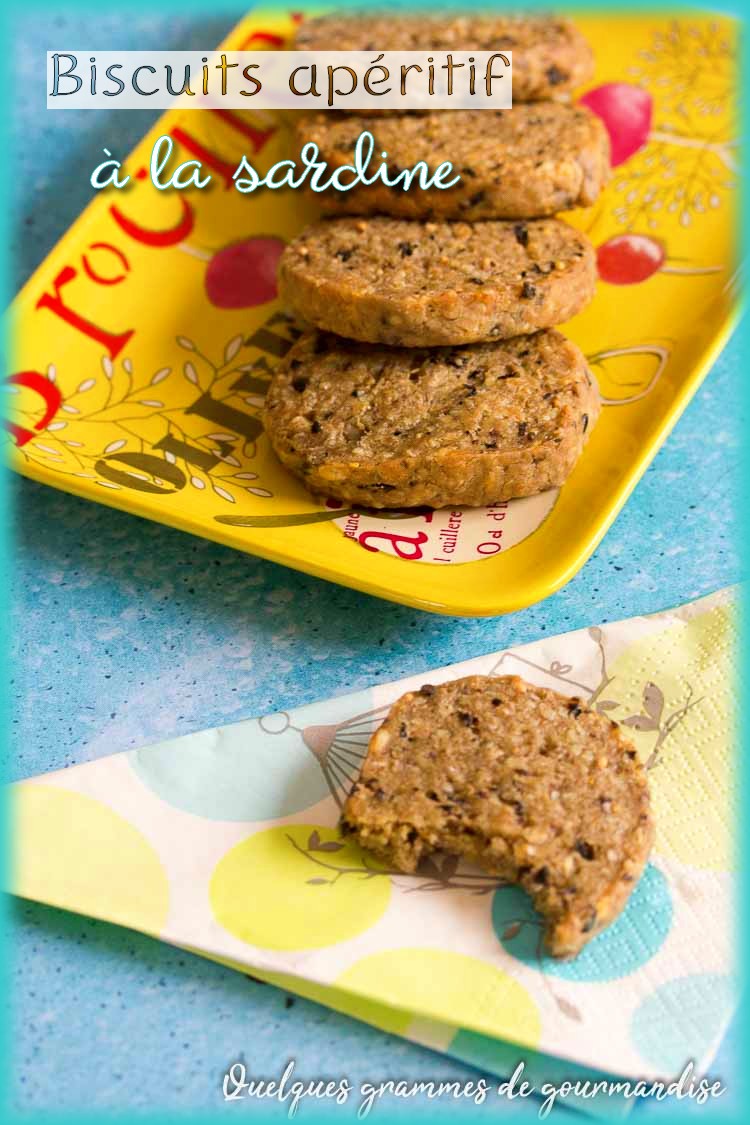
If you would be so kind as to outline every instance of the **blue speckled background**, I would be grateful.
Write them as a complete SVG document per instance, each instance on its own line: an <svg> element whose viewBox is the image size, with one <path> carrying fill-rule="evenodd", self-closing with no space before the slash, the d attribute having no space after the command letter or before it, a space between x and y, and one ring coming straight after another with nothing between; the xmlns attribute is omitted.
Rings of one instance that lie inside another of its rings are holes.
<svg viewBox="0 0 750 1125"><path fill-rule="evenodd" d="M596 554L568 587L543 603L505 618L479 621L439 618L379 601L16 478L10 488L16 507L16 567L10 628L13 641L11 779L22 778L178 734L343 692L586 624L659 610L740 579L733 535L741 418L739 344L730 344ZM221 1106L220 1083L225 1067L241 1055L255 1074L276 1075L293 1056L303 1077L345 1073L355 1086L365 1079L471 1077L473 1072L457 1063L254 981L130 932L23 901L12 909L15 1109L207 1109ZM217 43L242 9L206 18L133 17L102 3L88 15L14 16L15 64L27 94L13 104L14 278L21 285L89 198L88 176L105 145L124 155L153 118L146 111L46 113L42 59L46 49L91 43L97 48L205 48ZM731 1086L721 1106L728 1110L740 1058L731 1032L712 1071ZM438 1121L456 1112L447 1101L408 1103ZM478 1121L507 1112L507 1105L490 1101L473 1112ZM513 1115L536 1119L537 1104L513 1104ZM637 1107L636 1118L663 1112L656 1103ZM351 1120L349 1106L334 1119Z"/></svg>

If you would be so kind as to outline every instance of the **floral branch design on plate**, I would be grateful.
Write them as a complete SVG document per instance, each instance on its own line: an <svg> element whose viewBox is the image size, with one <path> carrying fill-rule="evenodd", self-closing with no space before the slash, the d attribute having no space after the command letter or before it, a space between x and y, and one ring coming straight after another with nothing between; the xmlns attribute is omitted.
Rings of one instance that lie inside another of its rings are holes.
<svg viewBox="0 0 750 1125"><path fill-rule="evenodd" d="M244 363L235 363L244 342L243 335L236 335L226 343L221 364L214 363L189 337L182 335L176 338L177 345L193 355L183 362L183 377L205 396L209 396L213 402L229 405L234 398L255 409L262 408L263 400L272 371L265 359ZM268 498L274 496L270 490L248 482L258 480L258 474L247 470L243 464L253 460L258 452L256 442L233 432L215 432L192 440L203 444L210 443L208 453L230 467L243 471L218 475L212 470L203 474L193 469L190 479L191 486L200 490L205 489L208 482L218 496L231 503L237 502L231 489L240 488L257 497ZM242 392L235 385L237 376L244 375ZM263 431L258 419L257 436ZM217 486L216 480L222 481L222 486ZM171 459L174 455L164 454Z"/></svg>
<svg viewBox="0 0 750 1125"><path fill-rule="evenodd" d="M737 188L736 87L737 51L715 22L703 27L675 20L665 30L656 32L629 72L634 82L609 83L588 92L581 100L604 121L610 135L613 167L622 167L609 188L619 199L612 212L617 223L631 232L641 223L650 231L659 228L662 217L676 215L681 226L688 227L697 218L721 206L721 191Z"/></svg>
<svg viewBox="0 0 750 1125"><path fill-rule="evenodd" d="M141 382L137 377L133 361L127 357L116 365L108 355L101 356L101 375L86 377L64 401L42 435L18 449L25 461L90 481L101 487L116 490L137 484L140 491L171 493L186 484L198 491L210 490L224 502L235 504L242 490L262 499L273 497L272 491L257 483L260 475L246 467L256 454L255 441L236 432L216 430L201 434L186 426L185 417L193 412L196 391L212 401L212 409L218 411L238 396L246 406L259 408L271 371L263 357L250 362L238 362L245 340L240 334L226 341L220 362L214 362L186 335L176 337L177 346L190 354L179 373L170 364L160 367ZM33 424L40 412L19 406L15 414ZM248 413L248 431L259 434L262 428L258 419ZM108 426L110 440L103 443L97 438L95 426ZM54 383L58 377L55 363L47 367L47 378ZM113 426L123 435L111 440ZM245 390L238 391L235 385L239 377ZM161 390L169 380L168 396Z"/></svg>
<svg viewBox="0 0 750 1125"><path fill-rule="evenodd" d="M736 50L715 22L704 27L675 20L654 35L629 72L634 81L608 82L587 92L580 101L602 120L610 136L612 167L618 169L605 195L594 209L587 228L597 244L597 261L600 280L613 285L638 285L659 272L688 277L722 272L723 263L697 261L671 253L665 240L653 234L674 217L683 229L722 206L722 193L737 188L737 163ZM595 230L612 219L623 230L600 242L594 235Z"/></svg>

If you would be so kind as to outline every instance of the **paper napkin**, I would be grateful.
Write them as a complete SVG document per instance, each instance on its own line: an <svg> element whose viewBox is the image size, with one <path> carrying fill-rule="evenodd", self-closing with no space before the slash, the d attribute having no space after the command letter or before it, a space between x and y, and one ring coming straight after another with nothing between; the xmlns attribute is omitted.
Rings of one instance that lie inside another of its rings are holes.
<svg viewBox="0 0 750 1125"><path fill-rule="evenodd" d="M342 697L202 732L14 784L16 858L12 889L19 895L133 928L282 985L370 1023L505 1076L521 1058L540 1081L595 1072L637 1078L674 1078L691 1058L703 1072L734 1009L732 876L733 826L732 720L735 694L735 609L731 590L668 611L553 637ZM625 725L650 771L657 835L652 857L622 916L571 962L559 963L539 954L539 923L524 893L445 857L431 859L414 875L391 874L336 830L341 803L390 704L407 689L468 674L519 674L532 682L589 699L591 705Z"/></svg>

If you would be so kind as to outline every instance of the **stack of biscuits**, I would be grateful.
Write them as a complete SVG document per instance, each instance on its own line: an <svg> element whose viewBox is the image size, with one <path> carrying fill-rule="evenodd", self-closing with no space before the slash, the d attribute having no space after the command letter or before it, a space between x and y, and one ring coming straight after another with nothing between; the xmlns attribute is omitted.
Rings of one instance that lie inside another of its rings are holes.
<svg viewBox="0 0 750 1125"><path fill-rule="evenodd" d="M450 189L390 188L381 183L317 195L324 217L287 246L279 266L279 291L288 308L308 327L281 364L266 399L265 425L276 455L314 493L368 508L484 506L562 486L573 469L600 411L599 393L579 348L553 328L581 311L593 297L596 278L595 252L583 234L553 216L561 210L593 204L609 174L609 141L602 123L586 109L569 103L570 90L592 77L592 51L567 20L495 17L428 19L390 17L312 20L301 28L297 45L304 50L504 49L513 51L513 110L464 110L361 116L333 111L303 116L296 126L299 146L313 140L331 168L349 164L361 131L373 133L376 152L387 152L391 175L424 159L431 169L448 160L462 179Z"/></svg>

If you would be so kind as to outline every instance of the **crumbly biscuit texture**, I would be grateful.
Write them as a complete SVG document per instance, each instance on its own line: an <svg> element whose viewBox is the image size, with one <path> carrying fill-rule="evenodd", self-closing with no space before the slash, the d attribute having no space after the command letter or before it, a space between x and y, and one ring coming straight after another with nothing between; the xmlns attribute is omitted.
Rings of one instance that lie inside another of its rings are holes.
<svg viewBox="0 0 750 1125"><path fill-rule="evenodd" d="M478 506L533 494L561 485L572 470L600 413L599 392L578 347L554 330L506 341L458 348L400 349L364 345L319 332L308 332L294 345L277 370L265 401L264 422L271 443L280 460L315 493L371 508Z"/></svg>
<svg viewBox="0 0 750 1125"><path fill-rule="evenodd" d="M394 704L385 722L372 737L365 763L345 805L342 828L400 872L414 872L422 859L439 850L478 864L501 880L520 884L530 895L543 920L546 948L555 957L572 958L621 912L645 865L654 836L647 777L635 750L618 725L583 702L525 682L518 677L471 676L407 694Z"/></svg>
<svg viewBox="0 0 750 1125"><path fill-rule="evenodd" d="M459 16L436 18L425 15L401 17L396 15L369 18L325 17L304 22L297 32L296 47L301 50L369 51L373 52L423 50L512 51L513 71L512 88L514 103L567 97L573 89L590 80L593 75L593 52L582 34L567 20L552 18L516 18L501 16Z"/></svg>
<svg viewBox="0 0 750 1125"><path fill-rule="evenodd" d="M279 264L279 289L282 299L303 320L320 328L356 340L407 347L433 346L498 340L561 324L583 309L593 297L597 275L594 249L583 234L556 218L529 221L417 222L379 216L371 218L337 218L314 223L286 247Z"/></svg>
<svg viewBox="0 0 750 1125"><path fill-rule="evenodd" d="M324 213L332 215L385 215L417 219L514 219L548 217L565 210L593 205L609 177L609 138L603 123L585 107L551 102L514 106L512 110L441 111L421 116L414 115L353 117L322 113L296 122L295 147L301 151L305 143L314 142L329 167L351 166L358 137L364 129L372 133L375 142L369 175L380 165L381 153L386 152L390 179L424 161L433 174L446 161L454 167L450 179L460 176L460 182L451 188L420 188L417 181L407 190L377 182L344 190L329 189L314 195Z"/></svg>

